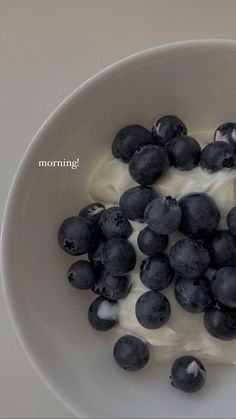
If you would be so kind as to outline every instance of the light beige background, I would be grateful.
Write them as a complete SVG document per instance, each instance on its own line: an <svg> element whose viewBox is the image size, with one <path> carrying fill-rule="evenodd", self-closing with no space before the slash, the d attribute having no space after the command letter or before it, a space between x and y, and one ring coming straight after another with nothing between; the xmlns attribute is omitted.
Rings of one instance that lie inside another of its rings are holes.
<svg viewBox="0 0 236 419"><path fill-rule="evenodd" d="M0 186L0 211L1 215L12 178L23 152L37 129L52 110L63 98L83 81L103 67L127 55L162 43L195 38L229 38L236 39L236 0L8 0L0 0ZM37 376L21 349L9 321L1 291L0 296L0 418L72 418L71 414L57 401Z"/></svg>

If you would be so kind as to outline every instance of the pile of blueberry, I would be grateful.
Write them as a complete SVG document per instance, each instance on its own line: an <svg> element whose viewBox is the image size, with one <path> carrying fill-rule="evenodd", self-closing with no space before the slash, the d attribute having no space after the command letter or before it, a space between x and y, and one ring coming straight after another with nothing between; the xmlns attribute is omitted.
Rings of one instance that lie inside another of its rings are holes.
<svg viewBox="0 0 236 419"><path fill-rule="evenodd" d="M136 266L136 251L128 239L132 232L131 220L147 224L138 234L137 244L139 248L147 257L140 266L140 279L148 289L137 301L135 309L137 319L141 326L148 329L158 329L168 322L171 312L171 307L168 300L161 291L170 285L175 278L174 294L182 308L191 313L203 313L203 320L206 330L214 337L223 340L231 340L236 338L236 206L229 211L227 219L228 230L217 230L221 216L220 212L212 198L206 194L194 192L184 196L178 201L172 196L162 197L158 196L151 186L171 165L181 170L190 170L199 165L210 173L235 167L236 145L236 123L225 123L217 129L213 141L202 150L195 139L187 135L187 127L178 117L168 115L157 120L150 131L139 125L130 125L121 129L114 138L112 145L113 156L128 164L130 176L139 184L127 190L120 198L119 205L105 209L104 205L100 203L89 204L79 212L78 216L67 218L59 227L58 240L60 245L68 254L76 256L88 253L88 260L78 260L69 268L68 279L73 286L82 290L90 289L98 296L89 307L88 316L90 324L98 331L107 331L118 323L119 311L119 300L125 298L129 293L132 285L128 275ZM205 382L206 376L205 368L199 360L191 356L182 356L174 362L171 372L171 384L187 393L199 390ZM130 371L135 371L144 367L149 361L149 349L147 344L135 336L125 335L116 342L113 352L114 358L120 367ZM171 247L169 255L162 253L167 247L169 240L168 236L178 229L186 236ZM210 282L205 274L209 267L216 269Z"/></svg>

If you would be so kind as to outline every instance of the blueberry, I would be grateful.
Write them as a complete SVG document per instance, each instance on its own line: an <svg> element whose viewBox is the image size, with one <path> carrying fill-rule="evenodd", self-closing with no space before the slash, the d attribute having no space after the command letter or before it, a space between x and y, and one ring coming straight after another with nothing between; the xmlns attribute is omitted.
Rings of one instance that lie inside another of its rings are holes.
<svg viewBox="0 0 236 419"><path fill-rule="evenodd" d="M156 120L152 128L152 135L155 140L159 145L163 146L167 144L169 140L173 139L172 138L181 136L187 134L187 129L185 125L182 120L177 117L173 115L166 115Z"/></svg>
<svg viewBox="0 0 236 419"><path fill-rule="evenodd" d="M171 312L171 308L168 299L164 295L159 292L153 291L148 291L140 296L137 301L135 308L136 316L139 323L144 327L148 329L155 329L159 328L163 326L168 322Z"/></svg>
<svg viewBox="0 0 236 419"><path fill-rule="evenodd" d="M169 259L172 267L178 275L183 276L189 278L197 278L201 276L205 273L208 268L210 264L210 256L208 251L205 246L198 242L186 238L179 241L174 244L170 250Z"/></svg>
<svg viewBox="0 0 236 419"><path fill-rule="evenodd" d="M134 248L130 242L122 238L113 238L108 240L104 247L103 252L103 263L107 271L111 274L115 276L120 276L125 275L129 272L135 267L136 261L136 254Z"/></svg>
<svg viewBox="0 0 236 419"><path fill-rule="evenodd" d="M218 127L215 132L214 137L214 141L222 141L228 143L231 147L234 152L236 151L236 123L231 122L227 122Z"/></svg>
<svg viewBox="0 0 236 419"><path fill-rule="evenodd" d="M218 339L226 341L236 339L236 310L212 308L204 313L204 323L207 331L214 337Z"/></svg>
<svg viewBox="0 0 236 419"><path fill-rule="evenodd" d="M228 227L231 233L236 236L236 206L234 206L229 212L227 216L227 221Z"/></svg>
<svg viewBox="0 0 236 419"><path fill-rule="evenodd" d="M135 151L140 147L153 143L153 139L151 133L147 129L142 126L137 124L132 124L134 125L129 125L119 130L114 139L112 145L112 152L114 157L121 160L126 163L128 163Z"/></svg>
<svg viewBox="0 0 236 419"><path fill-rule="evenodd" d="M115 360L120 367L126 370L131 371L136 371L141 369L148 363L149 359L149 350L147 345L143 341L136 337L129 335L125 335L118 340L115 345L113 351L113 355Z"/></svg>
<svg viewBox="0 0 236 419"><path fill-rule="evenodd" d="M144 229L139 232L137 239L137 243L140 250L145 254L149 256L153 256L160 252L161 252L167 247L168 243L169 240L167 235L162 234L158 234L156 233L148 227L145 227Z"/></svg>
<svg viewBox="0 0 236 419"><path fill-rule="evenodd" d="M213 234L216 230L218 226L221 216L219 210L216 205L214 201L211 197L206 194L202 193L192 193L186 195L179 200L179 205L182 211L182 220L180 225L180 229L183 233L189 237L196 239L203 239L208 237Z"/></svg>
<svg viewBox="0 0 236 419"><path fill-rule="evenodd" d="M103 249L106 243L106 239L104 237L100 237L100 239L96 247L92 250L88 252L88 257L93 266L96 271L101 271L104 269L103 260Z"/></svg>
<svg viewBox="0 0 236 419"><path fill-rule="evenodd" d="M214 304L214 300L212 295L210 283L208 279L205 276L194 279L190 279L185 277L179 277L176 282L174 291L176 299L183 309L191 313L198 313L202 312L206 310Z"/></svg>
<svg viewBox="0 0 236 419"><path fill-rule="evenodd" d="M172 138L167 144L166 149L169 156L171 165L178 169L185 170L191 170L198 165L200 158L201 154L201 150L200 146L197 141L193 138L189 136L185 135L186 136Z"/></svg>
<svg viewBox="0 0 236 419"><path fill-rule="evenodd" d="M225 266L232 266L236 264L236 238L227 230L217 230L214 234L207 242L207 247L210 254L211 262L211 266L216 269Z"/></svg>
<svg viewBox="0 0 236 419"><path fill-rule="evenodd" d="M129 163L129 172L132 178L138 183L144 186L151 185L168 169L169 165L169 159L167 154L163 148L159 146L155 145L148 145L137 150L133 155Z"/></svg>
<svg viewBox="0 0 236 419"><path fill-rule="evenodd" d="M211 281L211 285L212 291L218 301L227 307L234 309L236 309L236 267L222 267L214 273L213 277Z"/></svg>
<svg viewBox="0 0 236 419"><path fill-rule="evenodd" d="M113 237L119 237L128 238L132 232L132 227L126 216L123 214L119 207L111 207L102 212L99 221L99 225L102 231L102 232L107 239L109 239Z"/></svg>
<svg viewBox="0 0 236 419"><path fill-rule="evenodd" d="M171 384L175 387L184 392L193 393L200 390L203 386L206 380L206 376L207 376L205 368L201 361L194 357L189 355L185 355L176 359L173 364L171 370Z"/></svg>
<svg viewBox="0 0 236 419"><path fill-rule="evenodd" d="M177 230L181 222L182 213L180 207L175 199L169 196L165 197L156 198L149 203L146 208L144 216L145 216L145 221L148 225L155 233L159 234L163 234L167 235Z"/></svg>
<svg viewBox="0 0 236 419"><path fill-rule="evenodd" d="M202 151L200 161L200 166L204 169L208 170L209 172L214 173L225 168L232 168L234 165L234 155L230 148L229 144L222 141L218 141L213 143L208 144Z"/></svg>
<svg viewBox="0 0 236 419"><path fill-rule="evenodd" d="M98 231L95 225L90 221L85 218L81 217L70 217L65 219L61 225L58 232L58 240L59 244L63 250L70 254L75 256L84 254L91 250L95 247L98 240Z"/></svg>
<svg viewBox="0 0 236 419"><path fill-rule="evenodd" d="M96 275L93 267L91 263L85 260L79 260L71 265L68 271L68 272L67 276L69 281L74 287L82 290L91 289L94 285L96 279Z"/></svg>
<svg viewBox="0 0 236 419"><path fill-rule="evenodd" d="M95 293L103 296L111 300L117 300L121 299L126 298L129 293L131 288L131 284L129 279L127 276L117 277L119 276L114 276L109 273L108 272L104 271L98 280L94 283L93 290Z"/></svg>
<svg viewBox="0 0 236 419"><path fill-rule="evenodd" d="M95 299L89 307L88 316L89 321L93 328L99 331L106 331L110 329L115 326L118 322L118 305L115 301L111 301L101 296Z"/></svg>
<svg viewBox="0 0 236 419"><path fill-rule="evenodd" d="M161 253L153 257L150 257L144 260L141 265L140 270L140 277L142 282L150 289L154 291L158 291L163 289L169 286L172 281L174 277L174 271L171 266L169 260L168 256Z"/></svg>
<svg viewBox="0 0 236 419"><path fill-rule="evenodd" d="M100 203L91 203L80 210L79 215L79 216L84 217L90 220L90 221L97 222L99 219L102 213L105 209L104 205L103 205Z"/></svg>
<svg viewBox="0 0 236 419"><path fill-rule="evenodd" d="M121 195L119 205L124 215L131 220L136 220L142 222L144 219L144 212L147 204L157 196L157 194L152 188L144 186L136 186L129 189Z"/></svg>

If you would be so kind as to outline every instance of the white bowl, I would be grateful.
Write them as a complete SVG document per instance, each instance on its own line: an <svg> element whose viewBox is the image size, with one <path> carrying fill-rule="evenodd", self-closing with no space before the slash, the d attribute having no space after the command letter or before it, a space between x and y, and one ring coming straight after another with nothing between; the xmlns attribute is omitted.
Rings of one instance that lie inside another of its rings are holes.
<svg viewBox="0 0 236 419"><path fill-rule="evenodd" d="M152 362L143 370L137 373L128 373L120 369L112 360L112 333L100 334L89 327L87 320L87 307L91 298L88 293L78 292L68 285L66 278L67 267L76 259L65 254L57 244L57 229L63 219L77 212L88 200L86 189L87 178L111 144L114 135L119 128L129 123L140 123L150 128L155 117L171 113L176 114L184 120L191 131L199 129L213 129L225 121L236 120L236 42L225 40L200 40L167 45L151 49L134 55L111 66L97 74L71 94L51 115L37 133L22 159L11 188L4 217L2 236L2 272L4 289L10 312L20 341L40 375L55 394L76 416L91 418L204 418L235 418L236 400L235 396L236 368L228 366L213 366L208 368L208 380L204 390L194 395L183 394L170 387L168 378L170 367L156 365ZM80 157L80 168L75 170L55 167L38 168L38 160L75 160Z"/></svg>

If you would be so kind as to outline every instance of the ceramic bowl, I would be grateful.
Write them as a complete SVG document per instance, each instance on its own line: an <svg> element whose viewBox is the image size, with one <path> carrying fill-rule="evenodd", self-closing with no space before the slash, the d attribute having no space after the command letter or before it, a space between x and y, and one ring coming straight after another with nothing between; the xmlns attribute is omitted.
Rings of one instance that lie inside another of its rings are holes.
<svg viewBox="0 0 236 419"><path fill-rule="evenodd" d="M87 185L88 178L100 159L110 148L112 139L119 128L130 123L139 123L150 128L156 117L168 114L176 114L185 121L190 131L213 130L223 122L231 120L236 121L236 41L220 40L199 40L165 45L138 53L114 64L95 75L66 98L49 117L36 134L24 155L13 181L7 203L3 223L1 252L3 285L8 306L19 338L26 352L40 375L55 394L76 416L86 418L235 418L236 402L235 394L236 370L233 366L212 366L208 368L208 381L203 391L193 395L181 393L172 388L169 383L170 366L157 365L152 362L144 369L136 373L129 373L117 367L112 357L113 335L95 332L88 324L87 311L91 296L73 289L66 280L67 267L76 259L62 252L57 243L57 230L62 220L68 216L77 214L80 208L88 202ZM80 167L74 170L69 167L39 167L39 161L72 161L80 158Z"/></svg>

